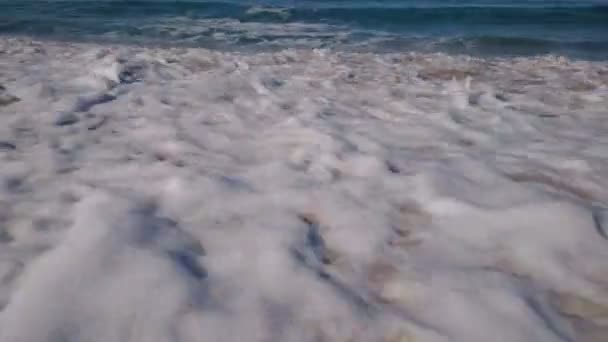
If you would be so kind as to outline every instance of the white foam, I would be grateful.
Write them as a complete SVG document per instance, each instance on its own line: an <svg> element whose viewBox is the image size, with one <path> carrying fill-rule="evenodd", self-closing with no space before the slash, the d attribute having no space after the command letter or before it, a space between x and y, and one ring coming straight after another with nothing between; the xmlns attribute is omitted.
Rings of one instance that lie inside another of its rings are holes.
<svg viewBox="0 0 608 342"><path fill-rule="evenodd" d="M112 341L129 340L167 341L173 340L172 326L177 317L185 313L205 295L194 281L195 277L179 264L178 254L196 256L198 243L161 220L149 215L154 215L151 208L131 206L128 201L94 195L78 205L74 224L63 241L51 251L31 264L21 278L2 319L1 340L9 342L26 341L93 341L101 339Z"/></svg>
<svg viewBox="0 0 608 342"><path fill-rule="evenodd" d="M18 101L0 106L0 342L55 342L344 341L583 341L600 341L607 331L595 315L608 301L606 214L608 200L605 153L608 65L603 62L572 61L553 57L485 59L437 54L379 54L300 50L247 53L178 48L151 48L34 41L1 37L0 82ZM249 26L223 21L226 34ZM266 25L264 34L286 35Z"/></svg>

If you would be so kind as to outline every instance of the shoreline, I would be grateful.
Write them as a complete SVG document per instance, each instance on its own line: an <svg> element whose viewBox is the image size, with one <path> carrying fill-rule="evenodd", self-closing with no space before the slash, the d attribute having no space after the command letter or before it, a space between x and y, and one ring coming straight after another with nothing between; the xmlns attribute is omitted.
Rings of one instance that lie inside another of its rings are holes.
<svg viewBox="0 0 608 342"><path fill-rule="evenodd" d="M2 33L0 39L7 40L18 40L24 42L58 44L90 45L132 48L167 49L196 49L227 53L278 53L288 50L304 51L309 50L321 50L334 53L373 54L384 55L405 55L409 54L426 55L432 55L436 54L457 57L481 59L558 58L564 58L569 60L598 63L608 62L608 53L592 54L583 50L568 48L549 48L542 52L520 52L504 53L509 48L503 48L503 52L482 51L477 47L467 48L459 45L477 45L471 42L467 43L466 39L494 39L490 37L472 37L416 38L412 38L406 43L388 40L384 41L354 43L350 42L329 42L319 45L285 45L280 43L256 44L236 44L217 41L169 43L167 38L141 41L135 40L118 40L112 37L91 39L91 37L84 36L79 38L69 37L60 38ZM558 41L549 41L542 44L559 45ZM452 47L436 47L436 45L455 45ZM495 37L493 38L509 40L509 37ZM570 41L562 44L575 44Z"/></svg>

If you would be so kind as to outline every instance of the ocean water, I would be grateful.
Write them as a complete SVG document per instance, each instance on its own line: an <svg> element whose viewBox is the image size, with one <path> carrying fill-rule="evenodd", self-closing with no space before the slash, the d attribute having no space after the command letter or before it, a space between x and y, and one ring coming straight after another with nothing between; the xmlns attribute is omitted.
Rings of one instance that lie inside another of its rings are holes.
<svg viewBox="0 0 608 342"><path fill-rule="evenodd" d="M173 45L235 49L260 49L294 47L307 47L385 51L438 51L484 55L533 55L553 53L583 58L602 59L608 57L608 2L601 0L475 0L348 0L223 0L215 1L193 0L97 0L93 1L63 0L38 1L34 0L0 0L0 33L7 35L26 35L57 39Z"/></svg>

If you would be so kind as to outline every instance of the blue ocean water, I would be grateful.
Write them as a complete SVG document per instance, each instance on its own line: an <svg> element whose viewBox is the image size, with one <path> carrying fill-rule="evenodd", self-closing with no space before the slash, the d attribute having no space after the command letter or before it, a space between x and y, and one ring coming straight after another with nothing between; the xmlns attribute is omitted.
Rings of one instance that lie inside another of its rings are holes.
<svg viewBox="0 0 608 342"><path fill-rule="evenodd" d="M608 59L608 0L472 0L268 0L262 1L242 0L48 0L0 0L0 35L26 35L41 38L149 44L181 45L231 49L303 47L313 47L385 51L404 50L435 51L490 55L532 55L552 53L592 59Z"/></svg>

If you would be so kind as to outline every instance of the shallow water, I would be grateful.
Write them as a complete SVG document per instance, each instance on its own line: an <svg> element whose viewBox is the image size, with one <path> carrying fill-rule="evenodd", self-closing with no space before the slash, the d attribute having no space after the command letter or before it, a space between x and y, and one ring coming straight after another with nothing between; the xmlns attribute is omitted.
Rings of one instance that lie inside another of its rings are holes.
<svg viewBox="0 0 608 342"><path fill-rule="evenodd" d="M135 1L84 1L72 0L46 1L26 0L22 1L0 0L0 33L24 35L57 39L175 45L236 49L249 48L262 49L292 47L314 47L352 49L374 51L402 51L445 52L500 56L513 55L563 54L585 59L605 59L608 55L608 5L602 1L581 0L573 1L490 0L470 1L428 1L396 0L374 1L363 0L341 1L324 0L306 1L285 0L265 1L232 0L220 1L173 1L157 0Z"/></svg>
<svg viewBox="0 0 608 342"><path fill-rule="evenodd" d="M489 341L604 342L608 332L608 122L608 63L571 59L560 57L481 58L408 52L382 54L318 49L288 49L277 52L251 52L33 40L0 37L0 342L184 342L221 341L284 342L352 341L485 342Z"/></svg>

